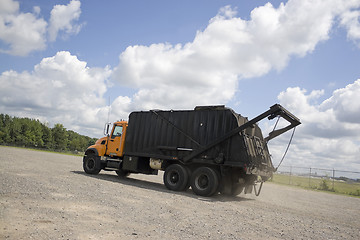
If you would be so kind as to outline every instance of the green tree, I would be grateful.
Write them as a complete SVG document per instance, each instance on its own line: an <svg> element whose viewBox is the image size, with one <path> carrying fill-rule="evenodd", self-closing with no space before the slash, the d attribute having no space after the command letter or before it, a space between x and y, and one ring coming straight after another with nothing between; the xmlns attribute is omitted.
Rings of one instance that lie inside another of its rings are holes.
<svg viewBox="0 0 360 240"><path fill-rule="evenodd" d="M1 144L5 143L5 139L7 134L5 131L5 127L6 127L4 122L5 120L5 116L4 114L0 114L0 144Z"/></svg>
<svg viewBox="0 0 360 240"><path fill-rule="evenodd" d="M52 130L44 124L42 124L42 130L43 136L42 134L43 147L47 149L53 149L54 145L54 142L52 134Z"/></svg>
<svg viewBox="0 0 360 240"><path fill-rule="evenodd" d="M62 151L67 149L67 132L63 125L58 123L59 124L55 124L54 128L52 130L52 134L54 141L54 149L57 150Z"/></svg>
<svg viewBox="0 0 360 240"><path fill-rule="evenodd" d="M80 151L81 149L80 144L80 140L81 136L75 132L70 130L69 129L67 133L68 135L68 149L71 151Z"/></svg>
<svg viewBox="0 0 360 240"><path fill-rule="evenodd" d="M10 144L15 145L21 146L23 141L22 139L21 132L21 124L18 118L14 117L10 123L10 133L9 131L10 137Z"/></svg>
<svg viewBox="0 0 360 240"><path fill-rule="evenodd" d="M43 148L44 146L44 142L42 138L43 136L43 130L42 125L39 120L33 120L32 123L32 127L31 127L33 134L34 132L35 139L34 137L35 147Z"/></svg>
<svg viewBox="0 0 360 240"><path fill-rule="evenodd" d="M41 123L39 120L27 118L12 117L6 114L0 114L0 144L28 147L47 149L62 151L66 150L83 152L89 145L93 145L95 143L96 139L81 135L71 130L66 130L63 125L58 123L52 128L49 127L47 123Z"/></svg>
<svg viewBox="0 0 360 240"><path fill-rule="evenodd" d="M12 122L12 118L8 115L1 114L0 119L1 124L0 135L0 143L3 144L8 144L11 142L10 131L11 126Z"/></svg>
<svg viewBox="0 0 360 240"><path fill-rule="evenodd" d="M88 146L94 145L97 140L96 138L89 138L87 145Z"/></svg>

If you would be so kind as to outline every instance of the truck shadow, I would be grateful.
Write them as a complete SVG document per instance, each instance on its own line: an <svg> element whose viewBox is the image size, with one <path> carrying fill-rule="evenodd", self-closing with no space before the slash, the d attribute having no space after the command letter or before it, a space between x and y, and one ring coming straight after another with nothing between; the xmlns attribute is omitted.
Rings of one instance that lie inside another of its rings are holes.
<svg viewBox="0 0 360 240"><path fill-rule="evenodd" d="M130 186L138 187L139 188L148 189L160 192L184 196L188 197L202 201L211 202L232 202L251 201L256 199L249 198L245 198L240 196L226 196L219 194L215 195L211 197L206 197L198 196L193 193L191 189L186 190L188 191L178 192L172 191L167 189L164 184L149 181L145 180L142 180L131 178L131 176L122 178L112 174L102 173L95 175L87 174L82 171L70 171L73 173L81 175L88 177L99 179L111 182L114 182Z"/></svg>

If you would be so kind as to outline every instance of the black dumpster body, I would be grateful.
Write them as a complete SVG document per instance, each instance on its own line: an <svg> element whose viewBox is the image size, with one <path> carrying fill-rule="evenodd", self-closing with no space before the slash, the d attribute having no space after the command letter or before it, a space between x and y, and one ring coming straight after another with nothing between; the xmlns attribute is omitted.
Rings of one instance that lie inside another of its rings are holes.
<svg viewBox="0 0 360 240"><path fill-rule="evenodd" d="M129 115L129 124L126 135L124 154L128 156L148 157L157 159L179 161L183 164L191 164L196 163L237 167L256 167L264 171L272 172L273 168L266 142L265 142L260 129L257 124L255 124L217 144L204 152L190 159L185 158L195 151L205 147L248 121L248 120L227 107L198 107L194 110L184 111L150 111L134 112Z"/></svg>
<svg viewBox="0 0 360 240"><path fill-rule="evenodd" d="M123 164L123 169L130 172L151 173L157 170L164 170L169 166L176 163L187 167L190 173L202 166L206 166L214 170L219 175L220 183L223 192L235 193L234 186L239 184L241 189L248 185L252 186L259 176L264 180L269 179L274 171L267 145L257 124L253 124L236 133L236 129L248 122L248 119L223 106L213 106L211 107L197 107L193 110L179 111L163 111L159 110L132 112L130 115L126 135ZM230 132L235 130L235 134L227 137Z"/></svg>

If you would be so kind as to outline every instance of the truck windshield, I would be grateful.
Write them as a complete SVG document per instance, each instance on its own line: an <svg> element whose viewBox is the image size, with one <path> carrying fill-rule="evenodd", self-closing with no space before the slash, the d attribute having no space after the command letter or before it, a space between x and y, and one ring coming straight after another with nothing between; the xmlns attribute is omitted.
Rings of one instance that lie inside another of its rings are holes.
<svg viewBox="0 0 360 240"><path fill-rule="evenodd" d="M112 138L114 138L118 136L121 136L122 135L123 127L124 126L115 126L112 136Z"/></svg>

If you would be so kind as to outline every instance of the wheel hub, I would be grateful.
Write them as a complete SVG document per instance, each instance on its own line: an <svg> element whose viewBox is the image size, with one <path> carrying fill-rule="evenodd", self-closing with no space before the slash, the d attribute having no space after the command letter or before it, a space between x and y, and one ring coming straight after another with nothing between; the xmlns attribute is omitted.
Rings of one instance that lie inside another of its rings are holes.
<svg viewBox="0 0 360 240"><path fill-rule="evenodd" d="M179 180L179 174L175 172L171 174L170 177L170 182L174 184L176 184Z"/></svg>
<svg viewBox="0 0 360 240"><path fill-rule="evenodd" d="M206 175L203 175L199 176L196 180L196 184L199 189L203 189L207 188L209 184L209 180L207 176Z"/></svg>
<svg viewBox="0 0 360 240"><path fill-rule="evenodd" d="M89 169L93 169L95 166L95 161L93 159L89 159L87 162L87 166Z"/></svg>

